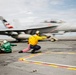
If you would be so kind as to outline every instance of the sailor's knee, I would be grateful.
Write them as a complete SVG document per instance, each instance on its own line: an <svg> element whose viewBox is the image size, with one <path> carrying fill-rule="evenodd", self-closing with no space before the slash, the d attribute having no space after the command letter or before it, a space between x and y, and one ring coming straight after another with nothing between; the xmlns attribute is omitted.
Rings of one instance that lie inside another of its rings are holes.
<svg viewBox="0 0 76 75"><path fill-rule="evenodd" d="M41 47L40 45L38 49L41 49Z"/></svg>

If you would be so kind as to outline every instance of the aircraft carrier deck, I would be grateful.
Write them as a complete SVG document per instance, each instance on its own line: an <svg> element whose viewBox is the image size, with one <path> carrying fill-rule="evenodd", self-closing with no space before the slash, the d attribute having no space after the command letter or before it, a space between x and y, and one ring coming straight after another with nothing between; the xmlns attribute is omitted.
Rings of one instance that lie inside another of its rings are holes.
<svg viewBox="0 0 76 75"><path fill-rule="evenodd" d="M30 74L35 75L76 75L76 57L75 59L76 55L76 41L58 41L54 42L46 41L40 41L39 44L42 48L41 49L42 52L41 53L31 54L30 51L26 53L19 53L17 52L27 47L27 42L23 41L25 42L16 43L18 42L11 42L16 44L18 45L12 48L13 50L13 52L8 54L0 54L0 75L32 75Z"/></svg>

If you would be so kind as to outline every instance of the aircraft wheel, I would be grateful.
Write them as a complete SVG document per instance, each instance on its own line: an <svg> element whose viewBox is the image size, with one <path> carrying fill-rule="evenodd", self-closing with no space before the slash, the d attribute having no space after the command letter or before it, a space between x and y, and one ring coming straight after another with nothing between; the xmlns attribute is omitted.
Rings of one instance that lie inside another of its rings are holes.
<svg viewBox="0 0 76 75"><path fill-rule="evenodd" d="M18 42L21 42L23 40L17 39Z"/></svg>

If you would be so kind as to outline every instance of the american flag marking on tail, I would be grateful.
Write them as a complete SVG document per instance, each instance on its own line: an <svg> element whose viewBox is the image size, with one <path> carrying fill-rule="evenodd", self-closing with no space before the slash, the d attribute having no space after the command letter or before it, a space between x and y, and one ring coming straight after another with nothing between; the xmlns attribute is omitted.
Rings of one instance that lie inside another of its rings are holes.
<svg viewBox="0 0 76 75"><path fill-rule="evenodd" d="M13 26L8 23L5 23L5 26L8 28L13 28Z"/></svg>
<svg viewBox="0 0 76 75"><path fill-rule="evenodd" d="M3 22L6 27L10 29L11 28L13 28L12 24L11 26L10 23L8 23L4 18Z"/></svg>

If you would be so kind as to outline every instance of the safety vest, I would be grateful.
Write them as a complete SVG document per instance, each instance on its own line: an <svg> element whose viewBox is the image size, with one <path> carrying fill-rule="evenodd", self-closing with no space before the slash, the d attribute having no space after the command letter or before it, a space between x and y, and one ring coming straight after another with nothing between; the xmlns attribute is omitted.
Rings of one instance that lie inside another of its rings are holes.
<svg viewBox="0 0 76 75"><path fill-rule="evenodd" d="M11 52L12 50L11 46L17 46L14 44L12 44L8 42L6 43L5 43L0 47L6 52Z"/></svg>

